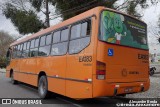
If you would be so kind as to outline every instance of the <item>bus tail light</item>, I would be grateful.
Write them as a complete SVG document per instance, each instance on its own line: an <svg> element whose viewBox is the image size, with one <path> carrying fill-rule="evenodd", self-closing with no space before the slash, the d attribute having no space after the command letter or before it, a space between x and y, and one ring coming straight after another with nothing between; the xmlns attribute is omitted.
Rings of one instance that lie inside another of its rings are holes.
<svg viewBox="0 0 160 107"><path fill-rule="evenodd" d="M96 75L96 79L103 80L105 79L106 69L106 64L102 62L98 61L97 60L97 64Z"/></svg>

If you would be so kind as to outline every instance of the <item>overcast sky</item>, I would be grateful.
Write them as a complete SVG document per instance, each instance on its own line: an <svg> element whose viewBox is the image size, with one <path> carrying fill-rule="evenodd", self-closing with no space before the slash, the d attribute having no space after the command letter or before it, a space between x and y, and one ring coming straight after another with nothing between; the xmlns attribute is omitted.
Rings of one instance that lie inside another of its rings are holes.
<svg viewBox="0 0 160 107"><path fill-rule="evenodd" d="M159 11L157 10L160 10L160 3L159 3L155 6L153 6L149 8L142 12L144 15L142 19L144 21L148 24L148 29L149 27L150 29L151 23L153 27L154 26L157 24L158 18L160 15ZM13 27L15 26L11 23L10 19L6 19L4 15L3 17L1 10L0 13L0 30L2 30L8 32L10 34L19 35L18 30L17 32L16 27ZM153 54L153 52L159 52L160 54L160 44L156 44L158 43L156 39L156 36L151 34L152 33L148 33L148 38L150 46L150 50ZM54 25L60 22L61 18L55 20L51 20L51 25ZM44 19L46 19L43 17L45 17L44 15L40 15L41 17L39 18ZM0 0L0 4L2 2L4 2L4 0ZM54 8L53 7L49 7L53 9L50 10L53 10L52 13L54 10ZM147 30L149 31L149 29Z"/></svg>
<svg viewBox="0 0 160 107"><path fill-rule="evenodd" d="M160 3L159 3L155 6L153 6L149 8L144 11L144 15L142 19L142 20L146 22L148 26L148 31L150 31L150 28L153 28L156 30L156 28L154 28L156 26L157 24L158 19L160 16L160 11L159 13L160 7ZM148 37L150 49L151 54L152 53L156 53L154 52L158 53L156 52L160 53L160 45L157 40L156 35L151 34L153 33L148 32Z"/></svg>

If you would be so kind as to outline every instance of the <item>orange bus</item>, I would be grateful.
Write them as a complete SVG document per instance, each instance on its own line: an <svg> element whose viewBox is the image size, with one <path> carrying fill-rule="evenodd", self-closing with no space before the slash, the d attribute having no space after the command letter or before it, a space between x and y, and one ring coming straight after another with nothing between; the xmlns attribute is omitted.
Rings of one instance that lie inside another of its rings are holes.
<svg viewBox="0 0 160 107"><path fill-rule="evenodd" d="M18 81L22 82L38 87L38 91L41 98L45 98L49 96L51 92L57 93L71 98L79 99L92 98L104 96L112 96L123 95L147 91L149 88L150 83L149 76L149 63L148 58L149 52L147 42L147 25L143 22L133 17L108 8L102 7L100 6L87 11L83 13L54 26L50 27L23 39L15 42L10 45L11 50L7 56L9 60L8 65L6 69L6 76L11 78L12 83L14 84Z"/></svg>

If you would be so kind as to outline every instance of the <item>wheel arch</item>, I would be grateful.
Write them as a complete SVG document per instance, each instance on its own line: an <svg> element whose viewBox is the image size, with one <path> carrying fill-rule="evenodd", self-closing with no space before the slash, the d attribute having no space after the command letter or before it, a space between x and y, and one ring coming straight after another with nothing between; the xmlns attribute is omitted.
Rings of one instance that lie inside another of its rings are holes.
<svg viewBox="0 0 160 107"><path fill-rule="evenodd" d="M37 84L38 87L38 84L40 77L44 75L45 76L47 76L45 72L46 71L40 71L38 75Z"/></svg>
<svg viewBox="0 0 160 107"><path fill-rule="evenodd" d="M11 77L12 72L13 74L13 69L11 67L9 77Z"/></svg>

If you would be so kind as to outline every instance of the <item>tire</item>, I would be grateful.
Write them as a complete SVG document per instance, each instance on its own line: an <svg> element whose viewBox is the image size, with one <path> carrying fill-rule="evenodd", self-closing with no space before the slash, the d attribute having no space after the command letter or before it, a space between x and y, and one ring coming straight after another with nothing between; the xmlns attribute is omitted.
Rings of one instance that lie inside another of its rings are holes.
<svg viewBox="0 0 160 107"><path fill-rule="evenodd" d="M11 83L15 85L16 83L17 85L18 81L14 80L14 72L12 72L11 75Z"/></svg>
<svg viewBox="0 0 160 107"><path fill-rule="evenodd" d="M125 98L126 96L126 94L120 94L115 96L118 97Z"/></svg>
<svg viewBox="0 0 160 107"><path fill-rule="evenodd" d="M42 76L39 78L38 85L38 93L40 97L40 98L45 99L50 97L50 92L48 90L48 84L47 77L46 76Z"/></svg>

